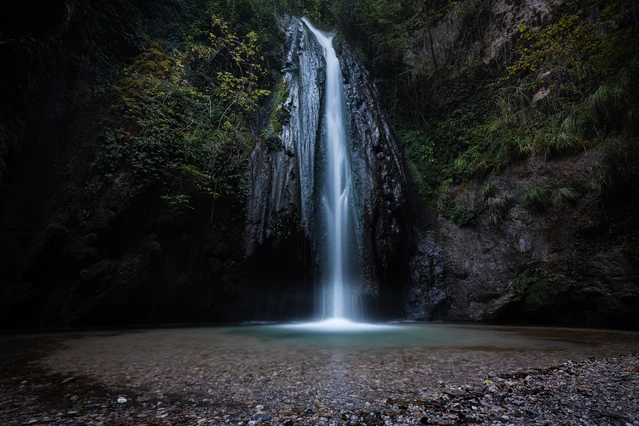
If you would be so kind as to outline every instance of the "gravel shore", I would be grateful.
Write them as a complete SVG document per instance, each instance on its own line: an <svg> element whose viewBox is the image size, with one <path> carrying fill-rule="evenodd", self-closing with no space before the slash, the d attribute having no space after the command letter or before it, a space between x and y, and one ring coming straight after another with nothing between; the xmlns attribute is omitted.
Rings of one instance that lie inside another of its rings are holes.
<svg viewBox="0 0 639 426"><path fill-rule="evenodd" d="M524 333L540 348L512 349L499 348L298 346L273 344L255 337L186 329L169 329L107 333L84 333L0 336L0 425L46 424L57 425L192 425L231 424L235 425L426 424L456 425L469 424L536 425L639 425L639 339L637 333L530 329ZM542 341L570 340L571 346L548 349Z"/></svg>

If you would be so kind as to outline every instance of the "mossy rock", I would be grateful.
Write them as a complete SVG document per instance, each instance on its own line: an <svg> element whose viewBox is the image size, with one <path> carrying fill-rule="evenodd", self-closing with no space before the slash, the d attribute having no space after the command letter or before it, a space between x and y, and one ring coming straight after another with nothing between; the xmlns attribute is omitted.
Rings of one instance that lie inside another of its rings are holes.
<svg viewBox="0 0 639 426"><path fill-rule="evenodd" d="M195 241L195 237L191 234L186 232L184 232L174 238L174 242L179 245L188 246L192 245Z"/></svg>
<svg viewBox="0 0 639 426"><path fill-rule="evenodd" d="M473 209L466 206L456 204L451 196L444 196L443 198L441 214L445 218L453 222L459 226L471 226L476 224L477 212Z"/></svg>
<svg viewBox="0 0 639 426"><path fill-rule="evenodd" d="M290 121L291 114L289 110L283 107L282 107L277 110L275 115L277 119L278 122L282 125L287 125Z"/></svg>
<svg viewBox="0 0 639 426"><path fill-rule="evenodd" d="M282 141L279 135L273 131L267 131L264 137L264 140L269 150L277 152L282 151L283 147Z"/></svg>
<svg viewBox="0 0 639 426"><path fill-rule="evenodd" d="M540 267L526 267L521 269L513 281L512 287L515 294L522 303L522 307L525 312L535 312L551 304L554 298L553 292L544 269Z"/></svg>
<svg viewBox="0 0 639 426"><path fill-rule="evenodd" d="M96 244L98 239L98 237L96 233L89 233L82 237L82 243L87 246L91 246Z"/></svg>
<svg viewBox="0 0 639 426"><path fill-rule="evenodd" d="M75 246L67 248L67 255L74 260L83 263L88 263L97 261L100 257L100 253L98 249L94 247L86 246Z"/></svg>
<svg viewBox="0 0 639 426"><path fill-rule="evenodd" d="M115 271L117 266L117 261L110 259L102 259L100 261L81 271L82 280L86 282L96 280L100 278L108 275Z"/></svg>
<svg viewBox="0 0 639 426"><path fill-rule="evenodd" d="M163 250L162 249L161 244L157 241L153 240L155 241L150 241L145 244L144 247L144 252L148 254L155 255L161 255Z"/></svg>
<svg viewBox="0 0 639 426"><path fill-rule="evenodd" d="M45 237L48 243L50 242L62 239L68 235L69 231L66 227L61 224L57 222L50 222L46 225L45 232Z"/></svg>

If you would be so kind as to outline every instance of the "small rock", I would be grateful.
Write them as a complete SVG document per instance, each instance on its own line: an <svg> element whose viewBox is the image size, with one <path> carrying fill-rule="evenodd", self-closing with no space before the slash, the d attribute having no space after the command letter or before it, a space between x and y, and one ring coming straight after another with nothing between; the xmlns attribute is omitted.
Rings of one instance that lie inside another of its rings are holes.
<svg viewBox="0 0 639 426"><path fill-rule="evenodd" d="M33 419L29 420L26 424L28 425L31 425L39 422L39 420L37 419Z"/></svg>
<svg viewBox="0 0 639 426"><path fill-rule="evenodd" d="M125 404L127 403L127 399L123 397L119 397L117 400L117 403L120 404Z"/></svg>
<svg viewBox="0 0 639 426"><path fill-rule="evenodd" d="M90 404L85 406L82 408L88 409L101 408L101 405L99 404Z"/></svg>
<svg viewBox="0 0 639 426"><path fill-rule="evenodd" d="M258 405L254 408L258 411L262 411L264 408L264 406L262 405Z"/></svg>
<svg viewBox="0 0 639 426"><path fill-rule="evenodd" d="M70 377L65 379L60 383L63 385L71 382L74 381L74 377Z"/></svg>

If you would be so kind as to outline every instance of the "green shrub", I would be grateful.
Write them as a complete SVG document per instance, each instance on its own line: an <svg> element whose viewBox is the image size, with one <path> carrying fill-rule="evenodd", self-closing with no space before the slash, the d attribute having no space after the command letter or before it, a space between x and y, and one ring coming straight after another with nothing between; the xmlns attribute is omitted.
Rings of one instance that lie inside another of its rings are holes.
<svg viewBox="0 0 639 426"><path fill-rule="evenodd" d="M67 228L59 223L55 222L50 222L46 225L45 232L45 237L47 241L51 241L60 239L66 236L70 232Z"/></svg>
<svg viewBox="0 0 639 426"><path fill-rule="evenodd" d="M536 212L538 213L544 211L550 203L552 199L552 191L550 187L537 185L530 185L521 189L518 193L520 202L527 208L529 212Z"/></svg>
<svg viewBox="0 0 639 426"><path fill-rule="evenodd" d="M510 206L507 199L499 193L497 186L488 180L480 189L480 195L486 204L488 217L491 224L496 224L500 222Z"/></svg>
<svg viewBox="0 0 639 426"><path fill-rule="evenodd" d="M270 91L261 88L267 76L264 56L260 53L258 36L252 30L239 37L219 14L212 13L207 24L190 29L183 46L168 50L159 43L152 43L125 71L125 76L118 84L116 99L111 109L109 131L105 133L104 142L94 164L94 171L100 175L102 184L110 185L115 175L123 170L134 177L132 184L127 188L131 197L145 191L152 191L159 194L169 212L178 214L193 209L193 201L202 196L216 198L222 195L241 197L252 139L248 122ZM91 180L92 193L96 194L102 186Z"/></svg>
<svg viewBox="0 0 639 426"><path fill-rule="evenodd" d="M554 190L553 193L564 201L569 202L573 202L577 200L581 195L580 193L572 188L568 187L561 187Z"/></svg>
<svg viewBox="0 0 639 426"><path fill-rule="evenodd" d="M512 287L515 294L522 303L524 310L528 312L536 311L552 302L553 294L544 269L540 267L525 267L520 269L513 281Z"/></svg>
<svg viewBox="0 0 639 426"><path fill-rule="evenodd" d="M452 198L448 197L444 197L442 201L442 208L441 213L443 217L451 221L459 226L464 226L475 225L476 221L476 211L466 206L456 204Z"/></svg>
<svg viewBox="0 0 639 426"><path fill-rule="evenodd" d="M148 241L144 246L144 251L148 254L156 255L161 254L162 254L162 249L161 244L157 241Z"/></svg>
<svg viewBox="0 0 639 426"><path fill-rule="evenodd" d="M82 279L84 281L91 281L96 280L110 274L115 270L117 266L117 262L111 259L103 259L98 262L81 271Z"/></svg>

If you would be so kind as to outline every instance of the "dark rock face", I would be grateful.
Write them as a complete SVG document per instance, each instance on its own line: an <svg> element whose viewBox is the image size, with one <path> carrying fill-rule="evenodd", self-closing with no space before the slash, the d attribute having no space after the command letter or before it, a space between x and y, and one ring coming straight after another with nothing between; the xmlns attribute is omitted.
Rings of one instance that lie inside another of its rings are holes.
<svg viewBox="0 0 639 426"><path fill-rule="evenodd" d="M299 19L291 18L284 21L288 49L283 67L283 93L277 93L283 100L279 105L273 105L272 115L286 116L284 120L277 120L281 130L277 136L280 144L274 147L262 139L258 140L251 157L249 196L245 240L247 255L252 255L259 245L263 245L267 239L279 243L289 235L282 228L299 223L307 239L313 240L313 221L315 201L315 182L314 163L319 135L320 112L325 68L321 47Z"/></svg>
<svg viewBox="0 0 639 426"><path fill-rule="evenodd" d="M395 268L400 249L400 244L406 241L407 235L404 225L407 218L405 192L406 182L400 153L384 113L379 103L379 96L368 73L347 45L339 40L335 40L335 47L344 74L346 103L350 121L351 157L355 192L358 196L355 201L360 218L357 227L359 249L364 259L363 279L367 290L376 294L377 281L381 271Z"/></svg>
<svg viewBox="0 0 639 426"><path fill-rule="evenodd" d="M278 279L273 257L267 267L258 268L245 258L242 238L245 222L243 201L225 195L216 200L213 215L210 198L193 200L195 210L170 217L154 188L130 197L134 179L129 169L118 169L111 185L94 194L86 188L94 177L90 169L104 138L105 117L113 101L97 89L114 84L126 64L143 50L146 27L138 27L142 21L154 28L155 18L165 30L175 28L165 23L189 19L190 8L182 8L182 3L169 0L154 3L152 8L145 2L118 2L56 1L47 5L45 14L28 14L32 1L12 7L8 16L28 21L29 25L12 24L11 43L27 38L34 24L38 30L36 44L47 54L30 63L29 49L14 49L13 44L0 46L0 58L16 64L11 76L0 83L0 92L10 99L1 109L5 113L0 120L0 147L3 169L0 191L0 234L5 242L0 250L0 329L84 325L116 325L202 321L276 320L296 318L311 311L304 303L305 288L292 289ZM5 128L13 121L18 123L21 150L4 150ZM84 43L95 43L109 59L110 68L104 67L102 55L85 57L93 48ZM292 262L287 268L294 275L303 275L304 264ZM40 17L49 24L40 26ZM136 17L129 23L124 17Z"/></svg>
<svg viewBox="0 0 639 426"><path fill-rule="evenodd" d="M501 197L509 204L496 224L489 214L489 200L481 198L479 183L456 189L455 202L469 207L477 212L476 225L461 227L442 217L437 217L430 228L418 234L417 251L411 262L413 287L407 292L405 307L409 317L416 318L476 321L485 320L637 328L639 324L635 313L639 306L639 272L622 252L621 235L614 235L615 228L637 205L619 204L592 184L601 172L601 151L595 149L570 158L548 162L538 158L514 166L501 175L490 179L495 188L493 197ZM543 211L532 211L521 203L519 193L522 187L533 184L552 188L573 188L579 195L573 200L567 200L558 193L551 194Z"/></svg>

